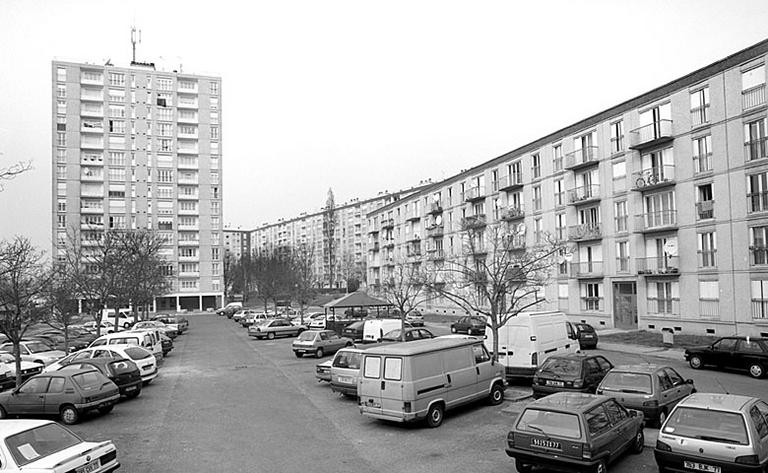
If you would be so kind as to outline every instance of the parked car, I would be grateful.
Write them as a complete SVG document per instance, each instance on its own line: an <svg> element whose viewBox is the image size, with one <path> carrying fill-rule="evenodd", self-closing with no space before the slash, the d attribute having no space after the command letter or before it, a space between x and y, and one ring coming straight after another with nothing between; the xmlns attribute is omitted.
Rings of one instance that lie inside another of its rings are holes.
<svg viewBox="0 0 768 473"><path fill-rule="evenodd" d="M19 347L22 360L26 361L42 363L46 366L65 356L67 354L60 350L55 350L45 343L38 340L29 340L27 341L21 341ZM0 351L13 354L13 344L9 342L0 345Z"/></svg>
<svg viewBox="0 0 768 473"><path fill-rule="evenodd" d="M416 340L433 338L435 337L429 330L421 328L406 327L404 332L405 334L405 342ZM384 342L398 342L403 341L401 336L402 332L400 328L389 331L380 339Z"/></svg>
<svg viewBox="0 0 768 473"><path fill-rule="evenodd" d="M550 356L539 368L534 375L532 385L534 398L542 397L556 392L565 391L588 393L595 393L597 387L604 377L614 366L601 355L589 355L581 353Z"/></svg>
<svg viewBox="0 0 768 473"><path fill-rule="evenodd" d="M148 384L157 377L158 371L156 358L148 351L140 347L131 345L107 345L97 347L87 348L66 357L46 367L44 372L49 372L58 370L64 364L68 364L74 361L82 361L94 358L99 358L103 357L117 359L129 359L138 365L141 371L142 379L144 385Z"/></svg>
<svg viewBox="0 0 768 473"><path fill-rule="evenodd" d="M115 445L111 441L87 442L65 427L53 421L25 419L26 420L4 420L0 429L0 456L4 461L4 471L15 472L27 471L52 472L56 471L67 472L77 472L108 473L117 470L120 466Z"/></svg>
<svg viewBox="0 0 768 473"><path fill-rule="evenodd" d="M271 340L276 337L289 336L297 336L308 329L304 326L300 325L293 325L287 318L266 319L263 323L253 325L249 327L248 334L259 339L267 338Z"/></svg>
<svg viewBox="0 0 768 473"><path fill-rule="evenodd" d="M627 450L639 455L644 447L643 417L641 412L626 409L610 397L582 393L562 392L529 403L517 418L512 429L507 436L506 454L515 459L515 468L520 473L530 473L534 466L577 472L606 472L608 464Z"/></svg>
<svg viewBox="0 0 768 473"><path fill-rule="evenodd" d="M166 314L160 314L153 316L150 320L162 322L171 327L176 329L180 335L184 333L189 328L189 323L188 319L182 316L178 316Z"/></svg>
<svg viewBox="0 0 768 473"><path fill-rule="evenodd" d="M351 339L356 342L358 341L362 341L363 337L363 333L365 322L365 320L360 320L346 326L342 331L342 335Z"/></svg>
<svg viewBox="0 0 768 473"><path fill-rule="evenodd" d="M614 397L624 407L642 411L646 420L660 426L666 419L667 415L678 402L696 391L693 380L684 380L672 367L651 364L615 367L606 375L597 387L596 393Z"/></svg>
<svg viewBox="0 0 768 473"><path fill-rule="evenodd" d="M117 313L117 323L115 324L115 313L114 309L104 309L102 316L102 321L108 321L117 326L122 329L126 329L130 327L134 322L134 318L132 314L126 310L122 310Z"/></svg>
<svg viewBox="0 0 768 473"><path fill-rule="evenodd" d="M165 333L169 338L173 339L178 336L178 331L175 329L168 326L162 322L156 321L143 321L135 324L131 329L133 330L158 329Z"/></svg>
<svg viewBox="0 0 768 473"><path fill-rule="evenodd" d="M100 334L108 333L112 333L116 331L114 324L104 318L99 325L100 327ZM97 333L97 323L94 321L88 321L79 326L80 328L93 334Z"/></svg>
<svg viewBox="0 0 768 473"><path fill-rule="evenodd" d="M749 337L723 337L709 345L692 347L687 348L684 353L685 358L693 369L699 369L708 365L720 369L746 371L754 378L762 378L768 368L768 339Z"/></svg>
<svg viewBox="0 0 768 473"><path fill-rule="evenodd" d="M597 347L599 337L594 327L586 323L573 323L569 322L578 341L580 349L585 349L589 348L594 349Z"/></svg>
<svg viewBox="0 0 768 473"><path fill-rule="evenodd" d="M130 399L137 397L141 392L142 386L142 382L140 370L134 362L128 359L98 358L91 358L84 360L75 360L61 366L58 371L69 369L77 369L82 370L89 369L93 369L98 371L112 381L117 386L121 396L125 396Z"/></svg>
<svg viewBox="0 0 768 473"><path fill-rule="evenodd" d="M360 366L362 349L350 347L346 347L339 350L332 359L330 373L331 376L330 381L332 391L336 392L348 397L357 397L357 386L360 373Z"/></svg>
<svg viewBox="0 0 768 473"><path fill-rule="evenodd" d="M242 302L231 302L226 305L216 310L217 315L222 316L226 316L230 319L234 313L242 308Z"/></svg>
<svg viewBox="0 0 768 473"><path fill-rule="evenodd" d="M483 318L474 316L465 316L460 318L450 325L451 333L465 333L469 335L481 335L485 334L486 324L485 320Z"/></svg>
<svg viewBox="0 0 768 473"><path fill-rule="evenodd" d="M406 314L405 318L406 322L410 323L413 327L424 327L424 320L423 316L419 310L413 310L407 314Z"/></svg>
<svg viewBox="0 0 768 473"><path fill-rule="evenodd" d="M166 357L169 353L169 352L173 350L174 346L172 339L163 333L160 333L160 338L163 357Z"/></svg>
<svg viewBox="0 0 768 473"><path fill-rule="evenodd" d="M16 389L0 393L0 419L4 419L11 415L58 415L64 424L75 424L86 411L97 410L102 414L110 413L120 396L117 386L99 372L91 369L83 370L66 370L54 373L45 373L33 376Z"/></svg>
<svg viewBox="0 0 768 473"><path fill-rule="evenodd" d="M768 466L768 404L761 399L739 395L696 393L682 400L671 412L660 430L654 453L655 459L660 471L744 472L764 472Z"/></svg>
<svg viewBox="0 0 768 473"><path fill-rule="evenodd" d="M4 390L15 386L16 380L16 370L15 359L13 355L5 352L0 352L0 368L4 371L8 371L8 377L2 378L0 382L0 388ZM35 375L42 373L45 367L42 363L25 361L21 360L21 379L23 381Z"/></svg>
<svg viewBox="0 0 768 473"><path fill-rule="evenodd" d="M334 353L341 348L347 346L352 346L354 342L350 339L345 337L341 337L332 330L309 330L301 333L292 345L292 349L297 357L301 357L305 354L313 354L318 358Z"/></svg>
<svg viewBox="0 0 768 473"><path fill-rule="evenodd" d="M239 323L241 320L249 315L259 313L259 311L255 309L249 309L245 308L247 309L241 309L234 313L232 317L231 318L232 320Z"/></svg>
<svg viewBox="0 0 768 473"><path fill-rule="evenodd" d="M315 376L319 382L331 382L331 373L332 359L330 359L319 363L316 366L316 371Z"/></svg>

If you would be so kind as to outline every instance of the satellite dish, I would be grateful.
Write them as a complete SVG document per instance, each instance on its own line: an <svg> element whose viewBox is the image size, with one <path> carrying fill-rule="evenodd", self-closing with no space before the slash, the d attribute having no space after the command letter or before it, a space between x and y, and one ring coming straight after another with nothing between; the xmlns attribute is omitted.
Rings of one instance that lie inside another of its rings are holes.
<svg viewBox="0 0 768 473"><path fill-rule="evenodd" d="M569 252L566 252L563 257L565 260L566 261L570 263L573 259L573 253Z"/></svg>
<svg viewBox="0 0 768 473"><path fill-rule="evenodd" d="M435 224L437 225L441 225L442 223L442 217L441 215L437 215L435 218Z"/></svg>
<svg viewBox="0 0 768 473"><path fill-rule="evenodd" d="M521 235L525 234L526 230L526 226L524 223L520 223L519 225L518 223L516 230L516 234Z"/></svg>
<svg viewBox="0 0 768 473"><path fill-rule="evenodd" d="M664 252L667 256L676 256L678 255L678 251L677 240L675 239L670 239L665 243L663 248Z"/></svg>

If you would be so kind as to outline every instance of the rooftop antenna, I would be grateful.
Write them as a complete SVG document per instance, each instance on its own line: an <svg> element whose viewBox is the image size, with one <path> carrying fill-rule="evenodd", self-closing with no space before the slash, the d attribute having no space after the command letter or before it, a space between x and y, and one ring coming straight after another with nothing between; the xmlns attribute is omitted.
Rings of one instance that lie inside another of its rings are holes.
<svg viewBox="0 0 768 473"><path fill-rule="evenodd" d="M132 62L136 62L136 45L141 43L141 30L137 30L135 26L131 26L131 31L132 55Z"/></svg>

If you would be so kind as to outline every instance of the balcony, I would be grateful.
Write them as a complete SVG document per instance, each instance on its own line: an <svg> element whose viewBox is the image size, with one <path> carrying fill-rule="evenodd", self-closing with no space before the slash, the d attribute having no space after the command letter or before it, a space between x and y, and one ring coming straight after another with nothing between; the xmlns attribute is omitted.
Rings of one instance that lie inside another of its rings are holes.
<svg viewBox="0 0 768 473"><path fill-rule="evenodd" d="M428 212L430 215L433 214L439 214L443 212L442 202L431 202L430 205Z"/></svg>
<svg viewBox="0 0 768 473"><path fill-rule="evenodd" d="M744 110L765 104L765 84L761 84L746 90L742 91L742 105Z"/></svg>
<svg viewBox="0 0 768 473"><path fill-rule="evenodd" d="M479 215L468 216L462 219L462 228L467 229L472 229L481 228L486 226L486 218L485 214L477 214Z"/></svg>
<svg viewBox="0 0 768 473"><path fill-rule="evenodd" d="M406 217L406 221L415 221L420 220L421 216L416 212L410 212Z"/></svg>
<svg viewBox="0 0 768 473"><path fill-rule="evenodd" d="M186 146L182 147L182 142L179 142L179 146L177 148L177 154L198 154L198 147L196 146Z"/></svg>
<svg viewBox="0 0 768 473"><path fill-rule="evenodd" d="M768 138L761 138L752 140L745 143L745 159L747 162L768 157L768 147L766 143L768 140Z"/></svg>
<svg viewBox="0 0 768 473"><path fill-rule="evenodd" d="M200 258L199 255L195 254L196 255L188 255L184 256L180 255L178 257L178 261L183 262L199 262Z"/></svg>
<svg viewBox="0 0 768 473"><path fill-rule="evenodd" d="M587 262L578 262L571 263L571 271L572 277L579 278L601 278L603 275L603 261L589 261Z"/></svg>
<svg viewBox="0 0 768 473"><path fill-rule="evenodd" d="M191 209L187 209L179 208L178 213L178 215L190 215L195 216L199 215L199 210L196 208Z"/></svg>
<svg viewBox="0 0 768 473"><path fill-rule="evenodd" d="M385 239L382 243L382 248L393 248L395 245L394 240L392 239Z"/></svg>
<svg viewBox="0 0 768 473"><path fill-rule="evenodd" d="M178 243L179 246L192 247L201 245L199 240L179 240Z"/></svg>
<svg viewBox="0 0 768 473"><path fill-rule="evenodd" d="M380 244L379 242L375 242L369 247L368 251L375 252L381 251L380 250Z"/></svg>
<svg viewBox="0 0 768 473"><path fill-rule="evenodd" d="M601 223L588 223L573 226L569 226L569 240L576 241L585 241L601 239L602 238Z"/></svg>
<svg viewBox="0 0 768 473"><path fill-rule="evenodd" d="M198 178L197 176L191 177L187 177L179 176L178 181L179 184L186 185L194 185L198 184Z"/></svg>
<svg viewBox="0 0 768 473"><path fill-rule="evenodd" d="M81 84L104 85L104 78L102 72L94 72L84 71L81 72L80 81Z"/></svg>
<svg viewBox="0 0 768 473"><path fill-rule="evenodd" d="M103 207L81 207L80 209L80 213L83 214L102 214L105 212L104 211Z"/></svg>
<svg viewBox="0 0 768 473"><path fill-rule="evenodd" d="M697 217L698 220L713 219L714 217L714 200L709 200L696 203L696 207Z"/></svg>
<svg viewBox="0 0 768 473"><path fill-rule="evenodd" d="M498 183L498 190L503 191L509 191L517 189L523 187L523 180L521 172L517 172L500 177Z"/></svg>
<svg viewBox="0 0 768 473"><path fill-rule="evenodd" d="M754 297L751 301L752 313L752 318L761 321L768 321L768 299L754 299Z"/></svg>
<svg viewBox="0 0 768 473"><path fill-rule="evenodd" d="M650 316L673 317L680 317L679 298L659 298L649 297L647 300L647 315Z"/></svg>
<svg viewBox="0 0 768 473"><path fill-rule="evenodd" d="M373 227L369 228L367 233L370 234L377 234L379 233L379 229L375 226L371 226Z"/></svg>
<svg viewBox="0 0 768 473"><path fill-rule="evenodd" d="M103 198L104 196L104 190L103 188L97 189L89 189L81 187L81 191L80 196L82 197L86 197Z"/></svg>
<svg viewBox="0 0 768 473"><path fill-rule="evenodd" d="M195 158L183 157L178 158L178 169L199 169L199 163L195 156Z"/></svg>
<svg viewBox="0 0 768 473"><path fill-rule="evenodd" d="M178 139L194 139L194 140L198 139L198 135L197 131L196 131L192 133L186 133L179 131L177 135Z"/></svg>
<svg viewBox="0 0 768 473"><path fill-rule="evenodd" d="M198 222L193 224L178 224L178 230L193 230L197 231L199 230L199 226Z"/></svg>
<svg viewBox="0 0 768 473"><path fill-rule="evenodd" d="M408 242L419 242L421 239L420 235L417 233L413 233L413 234L406 236L405 241Z"/></svg>
<svg viewBox="0 0 768 473"><path fill-rule="evenodd" d="M600 185L595 184L579 187L578 187L568 192L568 200L569 204L578 205L595 201L600 199Z"/></svg>
<svg viewBox="0 0 768 473"><path fill-rule="evenodd" d="M427 227L427 236L431 238L439 238L443 236L444 234L444 227L442 224L438 225L437 224Z"/></svg>
<svg viewBox="0 0 768 473"><path fill-rule="evenodd" d="M673 131L673 120L663 119L658 121L635 129L630 132L630 149L641 150L660 144L674 140Z"/></svg>
<svg viewBox="0 0 768 473"><path fill-rule="evenodd" d="M678 225L677 222L677 211L673 210L654 212L636 216L636 230L642 232L650 232L676 229Z"/></svg>
<svg viewBox="0 0 768 473"><path fill-rule="evenodd" d="M445 258L445 254L443 249L441 248L430 248L428 251L428 260L433 261L444 260Z"/></svg>
<svg viewBox="0 0 768 473"><path fill-rule="evenodd" d="M421 256L421 249L418 245L413 247L409 246L406 251L406 256L409 258L417 258Z"/></svg>
<svg viewBox="0 0 768 473"><path fill-rule="evenodd" d="M189 194L179 193L178 195L178 199L181 200L197 200L199 197L197 193Z"/></svg>
<svg viewBox="0 0 768 473"><path fill-rule="evenodd" d="M200 272L198 271L179 271L178 277L198 277L200 276Z"/></svg>
<svg viewBox="0 0 768 473"><path fill-rule="evenodd" d="M104 98L103 89L87 89L83 88L81 91L80 101L88 101L103 102Z"/></svg>
<svg viewBox="0 0 768 473"><path fill-rule="evenodd" d="M571 170L583 168L599 164L598 147L594 146L590 146L588 147L576 150L565 155L565 168Z"/></svg>
<svg viewBox="0 0 768 473"><path fill-rule="evenodd" d="M485 192L484 188L478 186L474 187L468 189L464 194L464 200L467 202L472 202L486 198L485 197Z"/></svg>
<svg viewBox="0 0 768 473"><path fill-rule="evenodd" d="M381 223L381 229L383 230L390 229L394 228L394 219L390 218L388 219L383 219Z"/></svg>
<svg viewBox="0 0 768 473"><path fill-rule="evenodd" d="M181 113L181 110L178 115L177 121L180 123L197 123L198 121L198 117L196 113Z"/></svg>
<svg viewBox="0 0 768 473"><path fill-rule="evenodd" d="M502 209L500 219L504 221L511 221L520 219L524 218L525 214L523 206L513 206Z"/></svg>
<svg viewBox="0 0 768 473"><path fill-rule="evenodd" d="M633 173L633 177L634 185L633 190L640 191L644 191L651 190L675 184L675 165L664 165L646 169L639 172Z"/></svg>
<svg viewBox="0 0 768 473"><path fill-rule="evenodd" d="M91 121L87 122L83 122L81 125L80 132L85 133L104 134L104 130L103 123L100 121Z"/></svg>
<svg viewBox="0 0 768 473"><path fill-rule="evenodd" d="M663 256L639 258L636 259L637 275L656 276L679 276L679 257L663 255Z"/></svg>
<svg viewBox="0 0 768 473"><path fill-rule="evenodd" d="M602 312L604 309L604 303L602 297L581 297L580 302L580 310L583 312Z"/></svg>
<svg viewBox="0 0 768 473"><path fill-rule="evenodd" d="M526 240L525 235L510 234L504 236L503 244L505 249L508 251L521 251L526 249Z"/></svg>
<svg viewBox="0 0 768 473"><path fill-rule="evenodd" d="M80 116L96 117L103 118L104 116L103 107L94 107L82 106L80 112Z"/></svg>

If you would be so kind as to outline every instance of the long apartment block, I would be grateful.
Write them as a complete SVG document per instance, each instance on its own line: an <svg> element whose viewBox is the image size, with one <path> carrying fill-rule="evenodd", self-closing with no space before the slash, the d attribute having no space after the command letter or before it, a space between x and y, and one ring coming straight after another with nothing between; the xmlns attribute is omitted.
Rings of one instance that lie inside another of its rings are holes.
<svg viewBox="0 0 768 473"><path fill-rule="evenodd" d="M222 181L221 78L157 70L152 64L134 63L129 68L81 63L54 61L52 65L53 98L52 103L53 207L52 232L55 255L65 252L69 233L73 233L83 246L97 245L104 231L112 229L154 229L166 239L162 254L168 263L164 270L172 280L172 292L156 299L155 310L204 309L221 305L223 297Z"/></svg>
<svg viewBox="0 0 768 473"><path fill-rule="evenodd" d="M369 241L368 282L376 290L398 262L441 265L462 254L461 225L466 221L477 227L502 224L519 249L542 243L548 235L565 243L567 249L553 273L542 309L560 309L572 319L603 327L654 329L668 328L678 332L721 335L737 333L768 336L768 147L766 141L766 66L767 40L436 184L368 214ZM426 308L439 313L464 313L443 299L435 297Z"/></svg>

